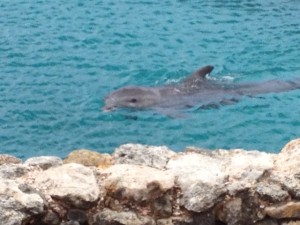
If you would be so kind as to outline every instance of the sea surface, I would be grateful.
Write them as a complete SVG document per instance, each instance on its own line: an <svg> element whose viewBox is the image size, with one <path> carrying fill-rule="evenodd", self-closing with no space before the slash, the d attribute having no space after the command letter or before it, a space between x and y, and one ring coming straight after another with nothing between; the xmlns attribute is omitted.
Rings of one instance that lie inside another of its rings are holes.
<svg viewBox="0 0 300 225"><path fill-rule="evenodd" d="M246 97L236 104L213 109L201 110L197 107L180 112L186 115L177 119L151 110L139 111L120 110L110 113L102 112L103 98L112 91L127 85L155 86L179 81L200 67L210 64L216 66L210 76L220 80L224 79L234 83L243 82L263 81L271 79L292 79L300 76L300 0L212 0L204 1L182 0L122 0L118 1L80 0L71 1L63 0L1 0L0 5L0 153L12 154L18 157L25 158L41 155L54 155L65 157L71 150L83 148L104 152L111 152L120 145L129 142L153 145L165 145L176 151L182 151L187 145L211 149L222 148L239 148L277 153L285 143L300 136L300 89L284 93L270 94L254 98Z"/></svg>

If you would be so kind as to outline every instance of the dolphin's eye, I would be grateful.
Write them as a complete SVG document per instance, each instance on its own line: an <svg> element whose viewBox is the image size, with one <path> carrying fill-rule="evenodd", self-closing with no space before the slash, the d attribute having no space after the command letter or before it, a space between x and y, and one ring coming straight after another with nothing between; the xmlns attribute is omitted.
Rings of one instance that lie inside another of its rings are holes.
<svg viewBox="0 0 300 225"><path fill-rule="evenodd" d="M137 101L137 99L135 98L133 98L131 99L130 100L131 103L136 103Z"/></svg>

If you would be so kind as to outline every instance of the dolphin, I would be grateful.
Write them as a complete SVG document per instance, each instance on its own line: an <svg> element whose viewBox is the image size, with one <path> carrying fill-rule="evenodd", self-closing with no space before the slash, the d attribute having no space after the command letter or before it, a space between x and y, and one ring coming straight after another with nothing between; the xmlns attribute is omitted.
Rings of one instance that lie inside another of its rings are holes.
<svg viewBox="0 0 300 225"><path fill-rule="evenodd" d="M208 65L196 71L186 78L175 84L171 84L163 86L152 87L130 86L121 88L111 93L105 97L103 111L112 111L121 108L127 108L140 110L143 109L155 109L161 112L167 112L170 110L187 108L197 106L201 108L217 108L223 105L233 104L239 101L242 96L248 96L252 97L258 95L269 93L275 93L284 92L296 89L300 89L300 78L292 80L271 80L262 82L244 83L238 83L238 84L219 81L207 78L207 76L215 67Z"/></svg>

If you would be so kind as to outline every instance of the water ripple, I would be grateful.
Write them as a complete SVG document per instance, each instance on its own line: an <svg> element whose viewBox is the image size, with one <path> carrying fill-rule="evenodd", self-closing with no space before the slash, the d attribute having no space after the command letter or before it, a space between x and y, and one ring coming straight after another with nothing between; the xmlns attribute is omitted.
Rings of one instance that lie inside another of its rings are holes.
<svg viewBox="0 0 300 225"><path fill-rule="evenodd" d="M290 79L300 75L299 56L300 6L297 1L201 1L133 1L129 0L117 2L109 1L48 1L40 0L36 2L20 0L12 1L6 0L0 3L1 16L0 51L1 80L0 85L0 138L2 153L9 153L25 158L35 155L55 155L64 156L71 150L78 148L88 148L104 152L109 152L122 143L131 142L159 145L167 145L176 150L182 150L187 144L210 148L245 148L277 152L285 142L300 135L299 106L299 91L266 96L262 98L243 98L239 103L214 110L187 110L186 117L179 119L172 119L153 111L132 112L124 110L110 114L101 113L102 100L105 95L116 88L126 85L158 85L178 81L200 66L207 64L215 64L215 71L210 75L218 78L233 77L233 82L242 82L272 79Z"/></svg>

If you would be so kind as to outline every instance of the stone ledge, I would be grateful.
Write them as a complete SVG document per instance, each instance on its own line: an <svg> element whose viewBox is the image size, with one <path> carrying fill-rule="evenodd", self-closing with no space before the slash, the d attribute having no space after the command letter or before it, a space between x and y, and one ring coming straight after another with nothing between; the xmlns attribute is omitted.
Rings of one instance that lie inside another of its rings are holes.
<svg viewBox="0 0 300 225"><path fill-rule="evenodd" d="M257 151L248 151L239 149L207 151L195 148L187 148L184 152L176 153L166 147L148 146L136 144L128 144L120 146L112 155L99 153L88 150L78 150L73 152L64 160L57 157L34 157L23 162L15 157L6 155L0 155L0 225L137 225L181 225L198 224L205 225L224 224L231 225L264 224L277 225L300 224L300 138L287 144L279 154L271 154Z"/></svg>

